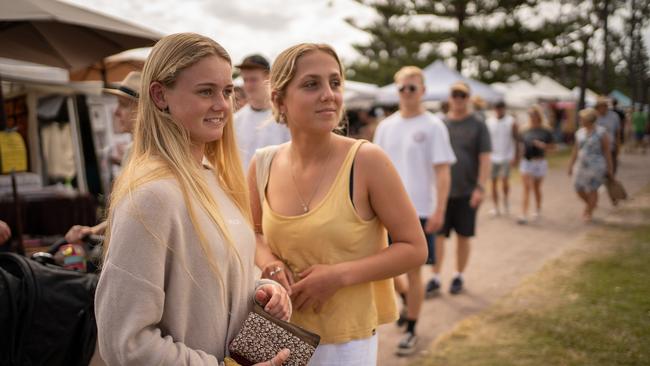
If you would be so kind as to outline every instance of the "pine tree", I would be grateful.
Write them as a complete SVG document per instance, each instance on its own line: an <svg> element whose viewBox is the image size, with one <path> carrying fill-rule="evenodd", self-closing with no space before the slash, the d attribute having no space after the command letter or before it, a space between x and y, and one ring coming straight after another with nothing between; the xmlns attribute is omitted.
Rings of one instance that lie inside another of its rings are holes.
<svg viewBox="0 0 650 366"><path fill-rule="evenodd" d="M350 65L351 74L359 80L372 80L381 84L390 81L390 76L402 65L411 64L423 67L445 54L444 50L453 45L453 56L458 72L464 68L475 70L472 76L487 82L504 81L513 73L527 78L533 73L547 70L567 58L577 59L579 54L576 48L562 47L566 33L573 31L576 16L554 17L532 26L525 18L538 10L539 0L445 0L441 1L369 0L355 0L360 3L375 8L380 18L371 25L361 27L350 20L350 24L372 35L369 45L353 45L363 57ZM443 27L439 24L456 24L450 27Z"/></svg>
<svg viewBox="0 0 650 366"><path fill-rule="evenodd" d="M430 40L427 33L413 27L410 23L411 18L413 14L413 10L408 1L395 0L379 1L354 0L368 6L372 6L377 13L378 19L369 25L359 26L353 18L345 20L352 26L373 35L369 44L355 44L353 46L361 56L347 67L347 76L358 81L374 83L385 86L393 81L393 76L402 66L409 65L424 67L439 58L438 54L433 50L427 48L427 44Z"/></svg>

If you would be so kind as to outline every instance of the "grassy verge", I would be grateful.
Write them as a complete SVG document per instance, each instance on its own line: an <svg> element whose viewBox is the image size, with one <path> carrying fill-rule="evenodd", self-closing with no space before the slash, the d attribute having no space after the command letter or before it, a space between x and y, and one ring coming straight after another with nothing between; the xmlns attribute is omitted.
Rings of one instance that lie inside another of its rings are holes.
<svg viewBox="0 0 650 366"><path fill-rule="evenodd" d="M412 365L484 365L650 365L650 210L647 206L626 213L635 217L636 224L630 224L629 219L625 225L608 224L593 230L584 243L561 258L548 264L538 273L526 279L516 291L485 312L462 322L450 333L440 338L433 346L431 352Z"/></svg>
<svg viewBox="0 0 650 366"><path fill-rule="evenodd" d="M572 146L565 146L565 147L549 153L547 157L547 160L550 168L556 168L561 167L566 168L572 152Z"/></svg>

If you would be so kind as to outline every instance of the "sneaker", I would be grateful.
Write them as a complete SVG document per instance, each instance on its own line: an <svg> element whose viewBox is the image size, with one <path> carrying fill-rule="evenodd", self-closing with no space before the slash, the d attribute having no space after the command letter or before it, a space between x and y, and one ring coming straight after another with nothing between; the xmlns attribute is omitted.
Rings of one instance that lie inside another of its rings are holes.
<svg viewBox="0 0 650 366"><path fill-rule="evenodd" d="M526 216L521 216L517 218L517 223L521 225L526 225L528 222L528 218L527 220Z"/></svg>
<svg viewBox="0 0 650 366"><path fill-rule="evenodd" d="M458 294L462 291L463 287L463 281L461 277L455 277L452 282L450 286L450 293L456 295L454 294Z"/></svg>
<svg viewBox="0 0 650 366"><path fill-rule="evenodd" d="M413 354L415 351L418 338L414 333L407 332L401 340L398 345L397 350L397 355L402 356L407 356Z"/></svg>
<svg viewBox="0 0 650 366"><path fill-rule="evenodd" d="M427 283L425 290L425 297L427 298L431 298L435 296L439 293L440 285L439 279L433 278Z"/></svg>
<svg viewBox="0 0 650 366"><path fill-rule="evenodd" d="M396 323L398 327L401 327L406 325L407 323L406 314L406 310L402 310L404 311L401 311L398 319Z"/></svg>
<svg viewBox="0 0 650 366"><path fill-rule="evenodd" d="M541 218L541 211L536 211L531 215L532 221L536 222L540 220Z"/></svg>
<svg viewBox="0 0 650 366"><path fill-rule="evenodd" d="M494 208L494 209L489 210L488 213L489 216L494 218L500 216L501 214L500 210L498 208Z"/></svg>

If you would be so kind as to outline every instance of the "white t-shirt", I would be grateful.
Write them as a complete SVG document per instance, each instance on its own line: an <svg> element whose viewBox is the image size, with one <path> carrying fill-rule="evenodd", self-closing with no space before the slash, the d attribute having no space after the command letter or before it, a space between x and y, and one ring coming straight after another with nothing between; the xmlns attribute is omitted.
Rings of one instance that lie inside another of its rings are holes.
<svg viewBox="0 0 650 366"><path fill-rule="evenodd" d="M234 116L235 132L242 162L245 172L247 172L248 167L256 149L272 145L281 144L290 140L290 134L288 129L285 125L277 123L273 118L271 109L260 111L253 110L250 105L246 105L237 112Z"/></svg>
<svg viewBox="0 0 650 366"><path fill-rule="evenodd" d="M509 115L506 115L500 119L494 117L487 119L487 125L490 135L492 146L491 161L494 163L500 163L509 162L513 160L515 156L515 142L513 134L513 126L515 122L513 117Z"/></svg>
<svg viewBox="0 0 650 366"><path fill-rule="evenodd" d="M406 190L420 217L428 217L436 210L437 202L436 180L434 166L440 164L455 164L456 158L450 143L448 130L442 121L428 111L412 118L403 118L398 111L385 119L379 124L375 133L374 142L385 151L398 171Z"/></svg>

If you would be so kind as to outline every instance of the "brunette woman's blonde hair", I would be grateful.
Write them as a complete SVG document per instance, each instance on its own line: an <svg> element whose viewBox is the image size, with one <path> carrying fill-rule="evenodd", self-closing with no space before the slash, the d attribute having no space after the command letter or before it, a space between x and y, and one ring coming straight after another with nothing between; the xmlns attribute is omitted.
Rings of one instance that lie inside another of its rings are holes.
<svg viewBox="0 0 650 366"><path fill-rule="evenodd" d="M280 123L286 124L286 120L281 114L278 103L286 96L286 91L289 84L293 79L297 71L297 62L299 58L310 52L319 51L324 52L332 56L337 61L342 83L344 80L344 70L341 62L335 50L330 46L326 44L306 43L301 43L285 49L275 60L271 68L270 79L270 83L272 95L273 118Z"/></svg>
<svg viewBox="0 0 650 366"><path fill-rule="evenodd" d="M197 212L205 212L222 234L229 252L234 254L243 265L216 201L211 193L203 171L204 167L193 156L190 150L191 142L189 132L165 110L160 110L155 104L150 92L150 85L156 81L168 88L174 88L178 76L185 70L206 57L216 56L231 64L231 60L225 49L212 39L195 33L179 33L164 37L155 44L144 66L131 155L114 185L109 204L106 237L104 244L104 255L110 249L113 218L116 207L127 198L133 204L132 195L139 187L156 180L171 178L177 181L186 207L178 207L178 211L186 209L199 239L199 244L212 271L224 288L224 282L208 240L215 240L206 237L198 221ZM221 139L205 144L204 158L213 167L212 172L220 185L250 223L251 219L247 188L235 141L231 101L231 108L228 114ZM143 222L147 230L164 245L169 246L160 239L151 223ZM137 211L139 207L129 206Z"/></svg>

